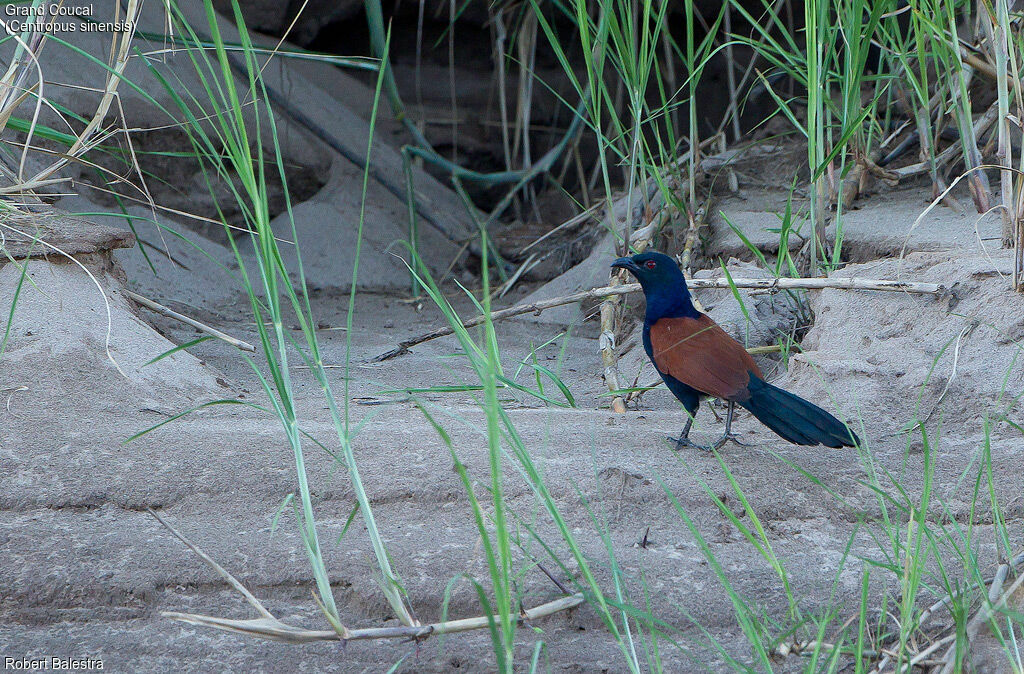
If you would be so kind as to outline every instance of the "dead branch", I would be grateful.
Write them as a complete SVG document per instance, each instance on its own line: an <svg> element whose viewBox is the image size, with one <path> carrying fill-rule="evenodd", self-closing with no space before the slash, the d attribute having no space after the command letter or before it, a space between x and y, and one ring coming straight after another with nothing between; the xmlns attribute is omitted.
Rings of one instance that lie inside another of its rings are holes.
<svg viewBox="0 0 1024 674"><path fill-rule="evenodd" d="M942 167L962 155L962 139L958 139L936 156L932 165L927 160L896 169L892 169L888 172L899 180L923 174ZM995 123L998 117L998 108L997 103L993 103L986 112L975 121L973 128L976 137L981 136Z"/></svg>
<svg viewBox="0 0 1024 674"><path fill-rule="evenodd" d="M949 291L945 286L935 283L849 278L766 278L762 279L732 278L733 284L738 288L760 289L775 292L787 289L832 289L899 292L940 295ZM491 321L496 321L531 313L538 315L546 309L564 305L639 292L641 288L638 283L606 286L527 304L518 305L495 311L490 314ZM410 347L454 333L453 327L445 326L403 341L396 347L375 357L371 362L380 362L407 353ZM715 288L720 289L730 288L729 280L724 278L714 279L689 279L687 283L691 289ZM462 327L469 328L485 323L486 317L481 315L465 321Z"/></svg>
<svg viewBox="0 0 1024 674"><path fill-rule="evenodd" d="M234 589L260 614L260 618L241 620L170 611L161 613L165 617L195 625L214 628L247 636L264 638L296 644L324 641L343 641L377 639L410 639L421 640L434 635L449 634L486 628L497 616L482 616L423 625L349 629L339 624L335 630L311 630L287 624L277 619L232 575L171 525L153 510L149 509L151 515L205 562ZM510 617L520 624L574 608L585 601L583 593L575 593L520 612Z"/></svg>
<svg viewBox="0 0 1024 674"><path fill-rule="evenodd" d="M742 278L733 278L732 282L737 288L779 291L786 289L808 289L813 290L830 289L901 292L919 294L930 294L941 295L949 290L943 285L938 283L897 281L889 280L834 277L824 278L794 278L781 277L752 279ZM723 289L731 287L728 279L721 278L717 279L695 279L686 281L691 288L714 288Z"/></svg>
<svg viewBox="0 0 1024 674"><path fill-rule="evenodd" d="M410 639L421 640L435 635L448 634L487 628L492 617L484 616L435 623L419 626L404 626L351 629L344 636L333 630L309 630L286 624L272 617L246 620L234 620L201 615L175 612L162 612L163 616L191 624L219 629L244 635L264 638L291 643L306 643L320 641L345 641L379 639ZM577 593L523 611L511 617L519 623L537 619L577 607L585 601L582 593Z"/></svg>

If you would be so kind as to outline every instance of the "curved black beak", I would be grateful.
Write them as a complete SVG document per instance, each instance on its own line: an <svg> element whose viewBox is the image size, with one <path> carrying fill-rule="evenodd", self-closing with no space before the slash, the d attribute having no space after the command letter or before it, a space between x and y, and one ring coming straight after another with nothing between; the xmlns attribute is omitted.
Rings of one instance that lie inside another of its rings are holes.
<svg viewBox="0 0 1024 674"><path fill-rule="evenodd" d="M635 275L640 271L640 267L635 263L631 257L620 257L614 261L611 265L612 268L620 268L625 269L631 272Z"/></svg>

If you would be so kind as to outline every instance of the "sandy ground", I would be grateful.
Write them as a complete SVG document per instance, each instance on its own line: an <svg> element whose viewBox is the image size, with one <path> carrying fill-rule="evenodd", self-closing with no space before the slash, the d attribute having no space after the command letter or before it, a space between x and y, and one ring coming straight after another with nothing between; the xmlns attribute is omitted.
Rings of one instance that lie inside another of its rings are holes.
<svg viewBox="0 0 1024 674"><path fill-rule="evenodd" d="M313 600L310 568L290 509L273 519L296 488L294 457L274 416L239 404L206 407L127 444L126 439L200 403L229 398L266 406L256 372L228 346L210 340L149 365L148 360L200 336L194 329L130 305L126 287L247 341L258 342L248 302L236 292L238 267L223 248L207 241L208 257L141 219L135 222L151 253L167 245L176 263L154 254L155 278L136 248L85 261L96 279L61 259L33 260L0 364L0 655L13 658L68 657L102 659L105 671L385 671L396 662L406 672L492 671L494 659L486 631L420 643L366 642L296 646L251 639L168 620L162 610L250 618L248 607L209 568L147 513L154 509L230 571L285 621L321 630L328 627ZM939 209L906 234L926 205L919 192L872 195L846 214L846 252L854 262L839 275L938 281L955 290L941 299L828 290L809 297L818 320L787 367L765 362L777 383L852 419L869 443L871 460L854 452L789 446L743 413L734 426L752 447L726 446L720 456L748 497L807 617L854 614L866 561L892 562L867 468L872 467L888 494L898 493L886 471L916 500L922 484L922 444L899 430L917 413L938 443L934 458L936 492L949 509L929 512L933 521L967 523L986 419L1020 418L1013 405L1024 385L1018 342L1024 334L1022 301L1006 289L1007 254L992 250L999 223ZM724 671L724 656L709 647L705 629L736 659L751 659L731 602L666 490L693 520L736 591L785 629L787 603L781 580L710 497L748 520L717 458L699 451L674 452L664 438L684 424L682 409L664 388L649 392L624 415L608 412L595 326L569 307L541 318L506 322L497 329L507 371L572 323L567 336L537 350L538 362L558 372L577 400L575 409L550 407L527 395L506 393L505 406L605 591L614 594L609 550L623 572L630 600L677 630L676 643L659 642L659 656L667 672ZM374 146L359 293L353 325L349 393L356 457L381 531L420 621L439 620L447 584L465 574L484 581L488 577L469 504L447 448L404 391L411 388L476 383L450 337L425 344L399 358L375 365L372 357L443 322L438 310L403 302L406 271L390 247L406 233L399 153L382 143ZM367 90L339 70L308 66L267 69L265 78L320 127L319 135L281 114L286 157L317 173L325 188L295 208L324 356L339 400L346 390L345 309L362 173L324 142L365 152ZM324 552L342 619L351 628L397 624L377 584L373 555L359 517L340 541L355 500L346 471L327 453L307 442L306 457ZM537 621L518 632L517 661L522 668L540 641L551 672L626 671L623 654L592 608L584 607ZM565 560L564 544L509 460L504 488L524 543L515 560L524 606L557 598L558 590L527 558L546 556L526 524ZM788 186L761 180L794 174L771 157L772 170L741 175L742 191L716 206L757 245L770 250ZM459 199L439 182L417 171L417 197L434 225L420 227L429 267L444 272L470 222ZM486 496L488 458L479 407L470 392L419 396L444 424L481 495ZM1019 430L997 422L990 433L994 483L1014 549L1021 546L1024 509ZM305 370L293 369L300 425L332 450L338 443L322 393ZM505 303L602 284L610 254L605 241L585 265L541 288L518 287ZM85 88L107 78L104 71L47 48L48 69ZM973 546L986 572L996 561L988 501L978 507ZM750 257L739 239L717 218L707 246L712 255ZM454 583L447 615L457 618L481 615L479 602L468 581ZM738 333L746 331L728 292L701 296L716 318ZM138 127L161 126L146 102L122 89L126 114ZM0 262L0 327L21 277L15 266ZM651 381L635 339L624 338L623 375ZM872 602L895 590L894 575L872 566ZM717 436L721 425L705 405L694 435ZM174 185L184 208L200 207L200 185ZM760 327L777 318L772 302L755 299ZM100 209L81 196L61 204L70 212ZM107 53L91 34L78 44L91 53ZM801 670L803 658L778 661L778 671ZM158 5L143 24L160 31ZM906 264L874 258L897 255L906 248ZM532 374L523 369L517 379L533 387ZM577 570L545 565L565 578ZM278 234L292 235L279 216Z"/></svg>
<svg viewBox="0 0 1024 674"><path fill-rule="evenodd" d="M297 487L294 458L276 418L241 404L206 407L126 444L128 438L200 403L229 398L266 406L256 371L227 346L210 340L149 365L150 359L200 336L194 329L131 305L124 286L251 343L258 342L248 302L236 292L238 267L223 248L207 241L208 257L152 226L147 209L130 211L150 252L168 245L176 263L154 254L155 277L136 249L83 260L94 276L57 256L32 262L26 279L0 255L0 328L17 287L22 291L0 367L0 657L101 659L107 672L200 671L381 672L398 663L402 672L493 671L494 657L486 631L416 644L392 641L290 646L196 627L164 618L163 610L252 618L244 601L146 511L153 508L249 587L282 620L314 629L328 628L311 595L311 571L290 509L274 518ZM1022 301L1008 290L1008 255L992 250L999 223L938 209L906 236L925 204L919 191L869 195L845 216L849 266L840 275L938 281L955 290L941 299L828 290L809 297L818 320L787 367L765 362L776 383L854 420L871 454L789 446L743 413L734 426L751 447L725 446L720 457L748 497L807 617L837 613L836 625L857 611L863 569L871 568L872 606L896 590L895 576L869 562L894 563L867 468L873 469L886 493L899 497L887 473L915 500L922 486L922 444L899 430L915 415L928 418L937 498L929 518L955 527L972 518L971 494L989 419L1021 419L1014 405L1024 385ZM572 323L567 336L537 350L538 362L558 372L575 397L576 408L557 408L521 394L503 393L507 410L605 592L614 595L610 553L623 573L630 601L676 629L675 643L658 642L664 672L726 671L725 657L708 646L708 633L741 662L752 658L732 605L671 497L692 519L736 591L785 630L787 602L780 578L712 499L749 521L717 457L697 451L674 452L664 438L685 422L679 404L661 388L620 416L608 411L595 326L570 307L542 318L503 322L497 333L507 371ZM438 310L403 302L407 270L390 251L408 233L395 125L384 125L396 147L375 143L348 381L356 457L381 531L419 620L440 620L446 587L464 574L485 581L488 576L466 494L446 446L403 391L412 388L476 382L450 338L430 342L399 358L375 365L372 357L443 322ZM363 172L351 158L365 154L369 90L338 69L305 63L265 69L265 82L308 119L278 110L284 156L325 187L295 207L323 352L338 399L346 393L345 308ZM356 499L344 468L310 441L306 456L323 550L342 619L351 628L397 624L377 584L372 551L359 517L339 541ZM515 654L522 670L542 641L544 668L559 672L626 671L623 654L593 609L586 605L519 629ZM523 540L514 562L525 607L556 598L559 590L527 558L547 559L526 524L565 560L564 543L509 460L504 491ZM757 245L770 250L793 169L773 156L763 159L771 168L741 173L741 192L716 205ZM443 273L473 225L460 199L437 180L415 169L423 251L433 272ZM470 392L420 395L451 435L457 453L486 499L488 461L481 410ZM1020 470L1021 433L1005 422L991 427L992 480L1015 551L1024 539L1024 474ZM76 85L48 95L73 110L90 111L108 73L51 45L41 53L44 72ZM322 393L305 370L293 369L301 428L333 450L338 444ZM603 283L611 250L599 246L587 265L541 288L521 287L503 301L558 294ZM174 164L163 200L187 210L210 208L194 169ZM122 86L118 107L135 128L163 128L167 122L144 97ZM987 493L976 510L973 547L985 573L997 562ZM739 238L717 218L706 246L712 255L750 257ZM454 582L447 614L454 619L482 614L469 582ZM741 332L740 315L728 292L701 296L717 319ZM627 336L622 374L646 384L653 374ZM88 53L107 54L107 37L82 31L73 40ZM721 425L705 405L694 435L716 437ZM162 6L151 2L140 26L162 32ZM61 204L70 212L102 209L79 195ZM147 147L181 149L182 138L149 137ZM795 656L777 661L778 671L799 671L807 662ZM125 76L145 80L144 66L133 61ZM545 565L565 579L578 571L549 562ZM757 299L762 327L775 310ZM206 23L198 3L184 3L191 16ZM292 232L280 215L273 224L286 239ZM910 252L904 264L874 258L898 255ZM517 379L535 385L525 369Z"/></svg>
<svg viewBox="0 0 1024 674"><path fill-rule="evenodd" d="M255 373L222 343L204 342L161 379L126 378L96 355L96 344L73 345L57 358L41 348L17 317L1 380L0 464L7 481L0 499L0 652L18 657L63 656L101 658L111 671L381 671L404 658L400 671L489 671L494 662L486 632L422 643L372 642L299 646L264 642L173 622L161 610L248 617L244 602L145 511L152 507L240 579L283 620L325 629L312 598L309 567L289 511L274 529L273 516L296 486L293 459L277 420L257 410L238 406L208 407L125 445L124 439L202 401L230 397L265 404ZM784 617L786 600L779 578L715 505L703 486L743 514L717 459L699 451L673 452L664 437L679 430L684 415L666 390L652 391L624 416L607 411L593 323L570 328L569 336L537 351L540 363L559 371L577 400L576 409L550 408L527 396L508 397L508 411L606 590L612 591L608 551L598 532L604 529L636 603L643 604L642 576L656 616L679 630L678 647L660 644L666 671L721 671L725 661L704 644L698 622L742 660L750 657L729 600L664 489L672 492L703 534L736 590L770 615ZM1009 296L995 271L1008 257L951 263L947 256L922 254L901 266L847 267L845 275L906 277L958 283L957 312L945 301L897 294L821 293L811 302L820 319L780 383L861 421L875 461L914 493L920 489L921 451L897 430L913 415L923 376L939 347L964 327L960 314L985 311L996 327L971 333L947 396L938 399L951 371L952 351L940 357L922 405L938 404L946 431L935 454L936 483L955 520L967 521L973 473L963 474L980 450L983 415L1000 406L998 373L1011 371L1006 388L1015 396L1021 390L1021 366L1012 360L1022 321L1018 297ZM446 585L459 574L487 575L465 493L444 445L401 389L474 382L450 338L428 343L399 358L374 365L371 357L442 322L437 310L413 307L396 296L360 293L354 318L349 389L357 460L389 550L420 620L439 620ZM856 452L790 446L743 414L737 428L751 447L726 446L720 456L745 490L808 615L851 610L859 596L862 563L848 561L835 583L848 543L856 557L885 559L872 519L880 514ZM360 520L338 541L355 499L344 469L310 443L306 451L323 547L342 618L352 628L396 624L375 580L373 557ZM552 671L625 671L622 654L590 606L535 622L519 632L517 652L524 663L541 640ZM451 433L460 458L485 494L487 459L482 416L470 393L422 395ZM1016 545L1024 522L1019 432L1003 423L992 431L993 472ZM326 361L339 399L344 389L346 294L325 289L312 297ZM321 392L301 369L295 371L301 427L333 449L337 444ZM508 369L559 331L549 325L516 321L500 324L499 337ZM506 465L509 506L558 551L565 548L511 463ZM246 301L237 296L209 306L201 318L240 338L257 341ZM557 597L553 583L533 568L519 582L527 606ZM467 618L482 612L469 584L455 584L448 615ZM199 336L189 327L146 312L141 315L175 345ZM202 306L202 291L168 283L154 300ZM976 526L976 547L984 569L995 563L990 525ZM875 572L872 593L893 591L893 576ZM705 406L696 435L720 432ZM844 498L843 504L788 463L794 462ZM525 549L543 560L543 550L523 532ZM778 664L782 672L805 664L793 657ZM62 365L39 371L42 357ZM136 274L142 266L118 254ZM169 346L152 343L153 357Z"/></svg>

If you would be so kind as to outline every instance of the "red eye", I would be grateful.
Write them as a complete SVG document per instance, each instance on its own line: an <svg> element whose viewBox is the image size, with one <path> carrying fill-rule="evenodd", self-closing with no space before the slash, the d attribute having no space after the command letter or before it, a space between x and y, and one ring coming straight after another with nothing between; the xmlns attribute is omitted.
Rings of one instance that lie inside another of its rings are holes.
<svg viewBox="0 0 1024 674"><path fill-rule="evenodd" d="M652 260L649 260L644 263L644 265L646 268L651 270L656 269L657 265L656 261Z"/></svg>

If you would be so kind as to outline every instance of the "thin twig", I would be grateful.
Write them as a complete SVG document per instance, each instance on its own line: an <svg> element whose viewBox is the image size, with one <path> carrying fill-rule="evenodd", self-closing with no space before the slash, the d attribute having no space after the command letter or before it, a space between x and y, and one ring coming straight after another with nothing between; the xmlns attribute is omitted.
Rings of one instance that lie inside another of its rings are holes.
<svg viewBox="0 0 1024 674"><path fill-rule="evenodd" d="M939 408L949 391L951 386L957 375L957 368L960 356L962 346L967 337L980 323L978 320L972 320L962 329L957 338L953 355L953 361L950 374L943 389L929 414L919 423L915 427L915 429L920 427L927 423Z"/></svg>
<svg viewBox="0 0 1024 674"><path fill-rule="evenodd" d="M539 561L534 560L534 562L539 569L553 582L560 591L567 595L571 595L572 593L568 588Z"/></svg>
<svg viewBox="0 0 1024 674"><path fill-rule="evenodd" d="M738 288L751 288L775 291L787 289L830 289L888 291L940 295L948 290L943 284L852 278L767 278L763 279L733 278L732 282ZM638 283L615 286L606 286L527 304L517 305L490 313L491 320L497 321L529 313L539 314L549 308L638 292L642 289ZM380 362L406 353L410 347L438 338L452 334L454 329L448 325L403 341L396 347L375 357L372 362ZM731 287L728 278L714 279L692 279L687 282L691 289L709 288L726 289ZM462 327L469 328L485 323L485 316L478 316L464 322Z"/></svg>
<svg viewBox="0 0 1024 674"><path fill-rule="evenodd" d="M237 339L205 324L176 312L158 303L131 291L125 290L125 294L134 301L164 316L182 322L240 349L251 352L257 351L254 346L242 340Z"/></svg>

